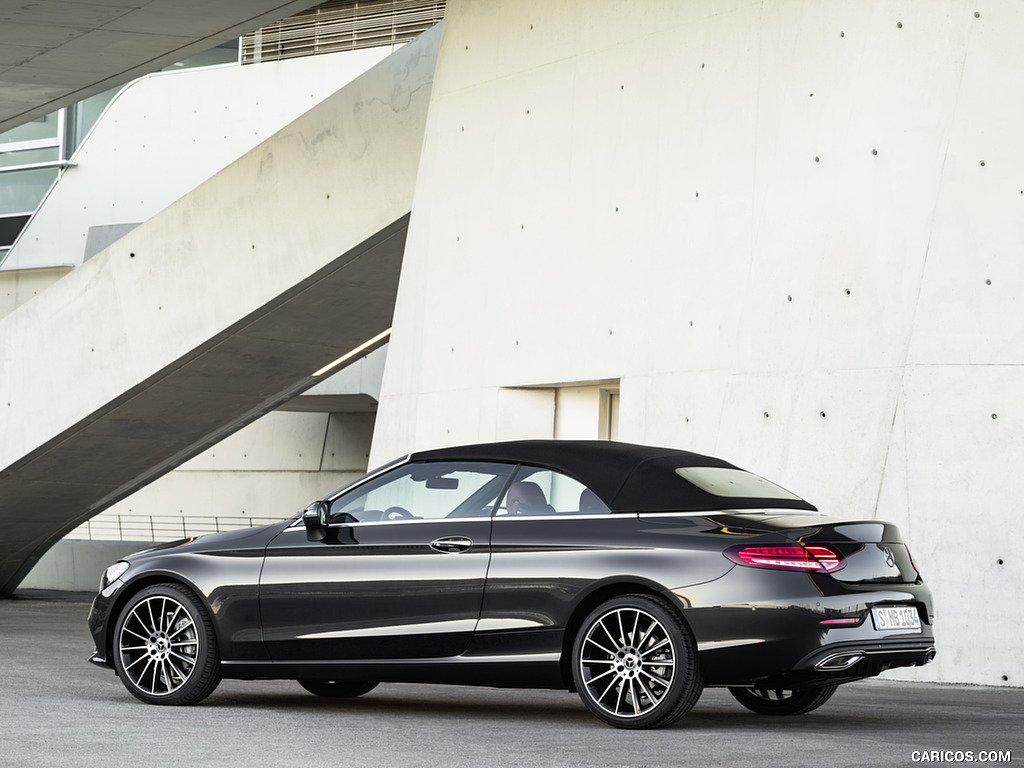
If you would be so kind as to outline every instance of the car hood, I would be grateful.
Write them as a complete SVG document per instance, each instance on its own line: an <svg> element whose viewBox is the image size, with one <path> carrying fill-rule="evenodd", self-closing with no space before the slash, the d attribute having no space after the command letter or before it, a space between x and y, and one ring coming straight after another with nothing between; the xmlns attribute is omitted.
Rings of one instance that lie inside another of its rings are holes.
<svg viewBox="0 0 1024 768"><path fill-rule="evenodd" d="M165 554L170 550L193 553L228 551L238 549L250 550L254 548L263 548L282 530L288 527L295 519L291 518L277 523L256 527L239 529L177 540L159 544L125 557L126 561L133 562L153 556Z"/></svg>

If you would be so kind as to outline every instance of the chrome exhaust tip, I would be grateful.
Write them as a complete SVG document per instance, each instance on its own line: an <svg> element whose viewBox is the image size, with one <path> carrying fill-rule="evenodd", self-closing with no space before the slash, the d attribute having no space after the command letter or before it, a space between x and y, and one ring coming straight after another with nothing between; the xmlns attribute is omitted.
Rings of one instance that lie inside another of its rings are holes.
<svg viewBox="0 0 1024 768"><path fill-rule="evenodd" d="M854 651L852 652L845 652L831 655L825 658L815 664L815 669L821 671L839 671L847 669L853 666L864 659L864 653L860 651Z"/></svg>

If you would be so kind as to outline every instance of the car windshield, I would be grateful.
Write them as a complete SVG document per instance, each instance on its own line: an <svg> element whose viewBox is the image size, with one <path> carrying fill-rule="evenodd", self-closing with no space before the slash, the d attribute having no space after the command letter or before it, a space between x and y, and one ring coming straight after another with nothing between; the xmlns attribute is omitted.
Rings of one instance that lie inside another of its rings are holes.
<svg viewBox="0 0 1024 768"><path fill-rule="evenodd" d="M717 467L691 467L676 468L675 472L689 482L706 492L720 497L733 498L751 498L801 500L797 495L759 476L740 469Z"/></svg>

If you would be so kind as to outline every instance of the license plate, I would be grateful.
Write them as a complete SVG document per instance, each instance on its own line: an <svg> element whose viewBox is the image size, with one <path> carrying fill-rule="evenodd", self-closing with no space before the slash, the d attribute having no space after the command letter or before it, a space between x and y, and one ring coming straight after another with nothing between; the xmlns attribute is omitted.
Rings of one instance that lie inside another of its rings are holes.
<svg viewBox="0 0 1024 768"><path fill-rule="evenodd" d="M875 629L884 631L895 630L920 630L920 620L917 608L910 606L885 606L872 608L872 613Z"/></svg>

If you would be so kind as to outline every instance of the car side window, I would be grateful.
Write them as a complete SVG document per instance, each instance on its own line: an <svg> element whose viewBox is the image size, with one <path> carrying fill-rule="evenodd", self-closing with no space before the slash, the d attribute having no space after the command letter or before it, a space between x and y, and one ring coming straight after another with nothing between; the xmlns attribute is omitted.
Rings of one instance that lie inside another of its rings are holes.
<svg viewBox="0 0 1024 768"><path fill-rule="evenodd" d="M515 516L607 514L611 511L595 493L577 480L555 471L522 465L517 472L497 511L495 516Z"/></svg>
<svg viewBox="0 0 1024 768"><path fill-rule="evenodd" d="M460 517L478 517L490 515L498 496L505 487L515 466L496 463L474 462L422 462L401 466L367 482L331 501L330 523L370 522L438 519Z"/></svg>

